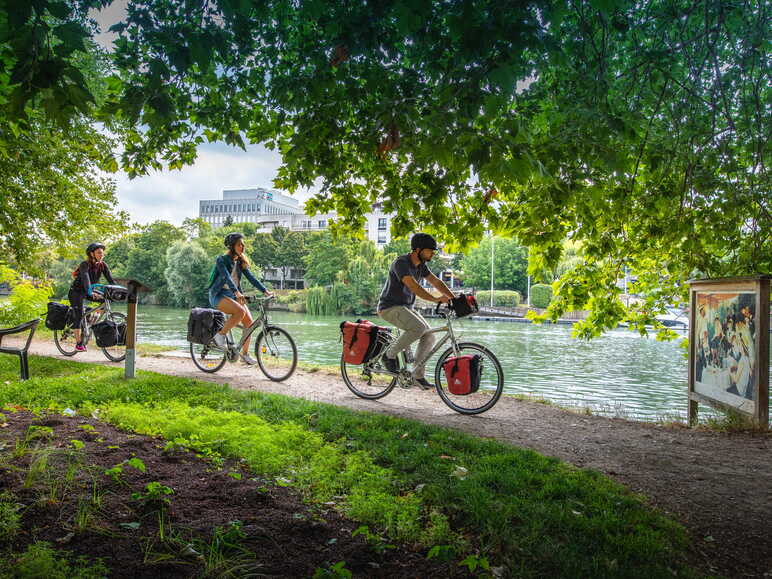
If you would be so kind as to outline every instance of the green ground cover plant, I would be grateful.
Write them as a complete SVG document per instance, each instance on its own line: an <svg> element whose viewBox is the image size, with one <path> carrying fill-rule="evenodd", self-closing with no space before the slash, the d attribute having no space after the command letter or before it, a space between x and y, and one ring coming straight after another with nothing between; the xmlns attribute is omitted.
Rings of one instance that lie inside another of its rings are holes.
<svg viewBox="0 0 772 579"><path fill-rule="evenodd" d="M0 403L51 409L74 408L139 432L155 434L208 455L243 459L253 472L299 488L312 502L335 502L351 517L369 527L370 534L419 542L434 554L483 569L483 561L493 569L502 568L506 576L531 577L544 576L665 577L694 575L683 561L688 540L682 527L644 505L642 500L596 472L582 470L526 450L403 419L351 411L328 405L275 395L231 390L225 386L143 372L131 381L124 380L117 369L35 357L36 378L18 383L12 360L0 359Z"/></svg>

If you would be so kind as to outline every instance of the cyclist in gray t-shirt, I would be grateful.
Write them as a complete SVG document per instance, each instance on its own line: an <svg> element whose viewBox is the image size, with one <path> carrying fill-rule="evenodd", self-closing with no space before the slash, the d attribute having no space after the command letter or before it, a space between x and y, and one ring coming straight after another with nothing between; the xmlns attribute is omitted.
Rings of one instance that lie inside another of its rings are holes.
<svg viewBox="0 0 772 579"><path fill-rule="evenodd" d="M431 349L434 343L434 335L426 333L430 326L421 315L412 309L416 295L427 301L438 303L446 303L455 296L444 282L433 274L426 265L433 257L438 248L437 243L432 236L424 233L416 233L411 240L411 253L400 256L393 262L386 282L380 296L378 307L378 315L404 332L386 351L383 359L386 369L392 372L398 372L397 353L406 349L416 340L420 340L416 353L416 359L421 360ZM423 389L435 388L425 377L425 367L421 365L414 368L413 374L415 382ZM420 279L426 279L430 285L440 291L441 296L435 297L419 285Z"/></svg>

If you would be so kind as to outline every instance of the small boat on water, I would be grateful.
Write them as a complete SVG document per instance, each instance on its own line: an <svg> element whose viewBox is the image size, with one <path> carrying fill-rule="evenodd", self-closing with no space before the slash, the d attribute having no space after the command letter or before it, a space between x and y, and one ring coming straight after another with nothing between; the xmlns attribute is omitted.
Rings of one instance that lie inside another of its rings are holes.
<svg viewBox="0 0 772 579"><path fill-rule="evenodd" d="M681 330L686 331L689 327L689 315L686 310L676 307L666 307L666 313L656 316L656 320L663 324L667 328L674 330Z"/></svg>

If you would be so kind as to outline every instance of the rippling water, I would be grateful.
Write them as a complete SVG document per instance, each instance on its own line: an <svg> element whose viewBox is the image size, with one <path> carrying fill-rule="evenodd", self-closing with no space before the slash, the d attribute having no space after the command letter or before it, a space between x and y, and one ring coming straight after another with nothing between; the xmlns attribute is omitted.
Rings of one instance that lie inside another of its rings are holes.
<svg viewBox="0 0 772 579"><path fill-rule="evenodd" d="M687 363L678 342L661 342L621 329L589 342L572 339L570 326L465 320L454 325L463 340L479 342L488 346L497 356L502 364L506 378L505 389L509 392L544 398L564 406L588 407L596 413L649 420L677 416L685 419L687 404L686 397ZM271 312L272 320L289 331L297 343L301 360L323 364L337 364L340 356L339 324L343 317L318 317L281 312ZM140 340L169 346L180 350L187 349L186 332L188 310L153 306L139 306L138 332ZM429 363L429 374L433 373L434 363ZM431 320L432 325L439 325L439 320ZM701 405L701 413L708 409Z"/></svg>

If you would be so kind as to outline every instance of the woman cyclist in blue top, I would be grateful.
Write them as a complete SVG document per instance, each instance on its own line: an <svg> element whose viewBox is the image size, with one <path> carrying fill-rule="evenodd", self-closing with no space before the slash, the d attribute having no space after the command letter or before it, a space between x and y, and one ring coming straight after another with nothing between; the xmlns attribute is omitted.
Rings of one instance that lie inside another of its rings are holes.
<svg viewBox="0 0 772 579"><path fill-rule="evenodd" d="M257 288L267 295L271 295L261 282L254 277L249 269L249 261L244 252L243 234L239 233L230 233L225 238L224 243L229 251L217 258L209 287L209 300L210 306L230 315L221 331L215 335L214 340L218 347L225 348L227 333L240 322L244 328L250 326L253 321L240 287L241 277L245 277ZM248 355L250 339L244 341L240 359L247 364L252 365L257 362Z"/></svg>
<svg viewBox="0 0 772 579"><path fill-rule="evenodd" d="M68 296L73 313L72 325L76 342L76 351L85 351L86 347L81 343L81 327L83 312L83 303L86 298L95 299L102 299L101 294L92 286L98 282L103 274L110 284L115 284L109 268L103 260L106 247L101 243L96 242L90 244L86 250L87 259L79 264L78 268L72 272L73 280Z"/></svg>

